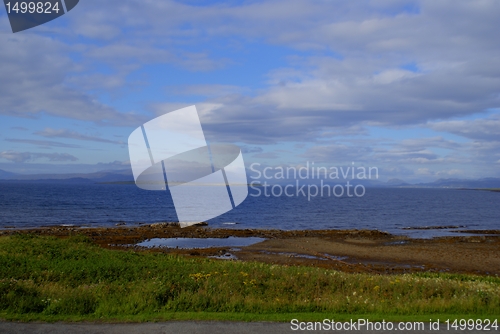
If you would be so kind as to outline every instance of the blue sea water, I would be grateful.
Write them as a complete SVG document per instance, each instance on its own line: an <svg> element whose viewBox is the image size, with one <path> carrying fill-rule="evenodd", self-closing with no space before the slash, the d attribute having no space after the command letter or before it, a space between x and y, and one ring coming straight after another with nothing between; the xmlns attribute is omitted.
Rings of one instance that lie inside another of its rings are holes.
<svg viewBox="0 0 500 334"><path fill-rule="evenodd" d="M251 190L246 200L232 211L208 221L210 227L277 229L291 230L298 229L373 229L417 237L456 235L452 230L477 229L500 229L500 193L496 192L451 189L387 188L367 188L364 197L313 197L310 201L304 196L285 197L263 196L254 197L257 193ZM134 185L7 182L0 182L0 228L25 228L58 225L74 225L90 227L112 226L122 222L132 226L145 223L178 221L173 204L167 192L141 190ZM407 228L456 226L459 228L429 229L408 229Z"/></svg>

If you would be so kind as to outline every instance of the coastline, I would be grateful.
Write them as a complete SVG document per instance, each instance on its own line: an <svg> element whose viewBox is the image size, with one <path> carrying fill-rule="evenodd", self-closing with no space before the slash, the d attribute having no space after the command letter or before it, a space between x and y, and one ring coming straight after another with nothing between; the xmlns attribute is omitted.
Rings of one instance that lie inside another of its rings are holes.
<svg viewBox="0 0 500 334"><path fill-rule="evenodd" d="M27 229L12 229L0 231L0 236L18 234L30 234L50 236L61 238L79 234L87 236L96 244L104 248L113 249L132 250L140 252L157 252L195 258L215 258L231 260L287 265L300 265L334 269L346 272L390 274L425 272L458 273L496 276L500 275L500 230L466 231L471 234L480 233L482 235L442 237L427 239L418 239L372 230L293 230L225 229L196 226L181 228L171 223L157 223L138 227L120 226L109 228L51 227ZM227 238L236 237L242 238L257 237L267 240L249 246L237 247L183 248L147 247L137 246L137 243L156 238Z"/></svg>

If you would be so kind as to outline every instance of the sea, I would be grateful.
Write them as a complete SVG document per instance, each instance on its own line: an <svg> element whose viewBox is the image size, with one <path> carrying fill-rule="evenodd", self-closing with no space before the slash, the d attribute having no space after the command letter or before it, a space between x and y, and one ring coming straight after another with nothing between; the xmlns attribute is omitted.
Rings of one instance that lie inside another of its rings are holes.
<svg viewBox="0 0 500 334"><path fill-rule="evenodd" d="M306 196L265 196L250 189L248 197L237 208L206 222L213 228L305 230L330 229L372 229L417 238L468 235L467 230L487 230L500 229L500 192L472 190L429 188L366 188L363 196L318 196L310 198ZM168 192L142 190L132 184L118 184L18 182L0 182L0 229L21 229L62 225L89 228L98 227L133 226L161 222L176 222L177 218L173 202Z"/></svg>

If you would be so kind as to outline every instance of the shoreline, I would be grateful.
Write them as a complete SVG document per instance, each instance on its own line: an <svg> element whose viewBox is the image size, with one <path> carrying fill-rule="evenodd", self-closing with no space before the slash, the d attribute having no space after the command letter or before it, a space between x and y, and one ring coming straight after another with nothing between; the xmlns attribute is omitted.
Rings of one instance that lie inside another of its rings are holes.
<svg viewBox="0 0 500 334"><path fill-rule="evenodd" d="M211 228L204 226L191 226L183 229L170 223L157 223L132 227L124 226L87 228L62 226L26 229L0 230L0 237L16 234L34 234L63 238L78 234L84 235L103 248L144 252L158 252L196 258L216 258L230 260L257 262L285 265L301 265L333 269L345 272L363 272L379 274L430 272L460 273L496 276L500 275L500 230L471 230L466 233L482 235L436 237L429 239L419 239L373 230L288 230L232 229ZM259 237L267 240L249 246L235 247L185 248L139 247L137 243L155 238L227 238L229 237Z"/></svg>
<svg viewBox="0 0 500 334"><path fill-rule="evenodd" d="M296 231L300 232L307 231L337 231L341 233L348 231L367 231L393 235L396 237L405 237L413 239L426 239L454 237L468 237L476 235L496 235L500 236L500 229L467 229L467 225L431 225L417 226L401 227L400 231L406 231L406 233L395 233L392 231L383 231L378 229L362 228L329 228L307 229L285 229L261 228L237 226L240 223L231 223L227 225L235 227L212 226L205 222L201 222L187 227L204 227L211 230L230 231L270 231L291 232ZM26 231L32 231L38 234L38 231L63 229L72 230L102 230L125 229L143 229L167 227L180 228L179 222L170 222L158 221L160 222L134 223L119 222L112 224L84 224L80 225L74 224L60 224L19 227L11 225L5 225L0 227L0 236L11 232ZM413 236L410 231L442 231L447 229L447 233L453 233L449 235L438 234L425 236Z"/></svg>

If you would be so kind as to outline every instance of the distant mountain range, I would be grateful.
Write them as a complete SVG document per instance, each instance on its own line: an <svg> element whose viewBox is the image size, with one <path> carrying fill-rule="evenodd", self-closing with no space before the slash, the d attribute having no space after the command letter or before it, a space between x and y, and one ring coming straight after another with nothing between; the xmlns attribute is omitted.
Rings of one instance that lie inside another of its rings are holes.
<svg viewBox="0 0 500 334"><path fill-rule="evenodd" d="M10 172L8 172L0 169L0 179L6 179L10 177L12 177L18 174Z"/></svg>
<svg viewBox="0 0 500 334"><path fill-rule="evenodd" d="M470 189L479 188L500 188L500 178L485 178L474 180L470 180L450 178L451 179L440 179L430 183L422 183L414 185L415 186L425 187L444 188L466 188Z"/></svg>
<svg viewBox="0 0 500 334"><path fill-rule="evenodd" d="M133 182L134 180L130 170L121 170L105 171L90 173L55 174L28 174L30 175L12 173L0 170L0 180L33 181L43 181L66 182L87 182L96 183L119 182Z"/></svg>
<svg viewBox="0 0 500 334"><path fill-rule="evenodd" d="M133 183L134 180L130 169L120 170L104 171L91 173L53 174L33 174L29 175L12 173L0 169L0 180L9 181L18 181L72 183ZM387 182L383 182L378 180L354 180L353 184L361 184L367 187L393 187L404 188L408 187L415 188L464 188L468 189L487 188L500 188L500 178L483 178L474 180L450 178L451 179L439 179L435 181L426 183L411 184L399 179L391 179ZM345 183L344 179L337 182L329 182L325 179L325 183ZM307 180L299 180L301 185L306 183ZM313 183L319 183L317 179ZM290 183L290 180L286 181L282 180L286 182Z"/></svg>

